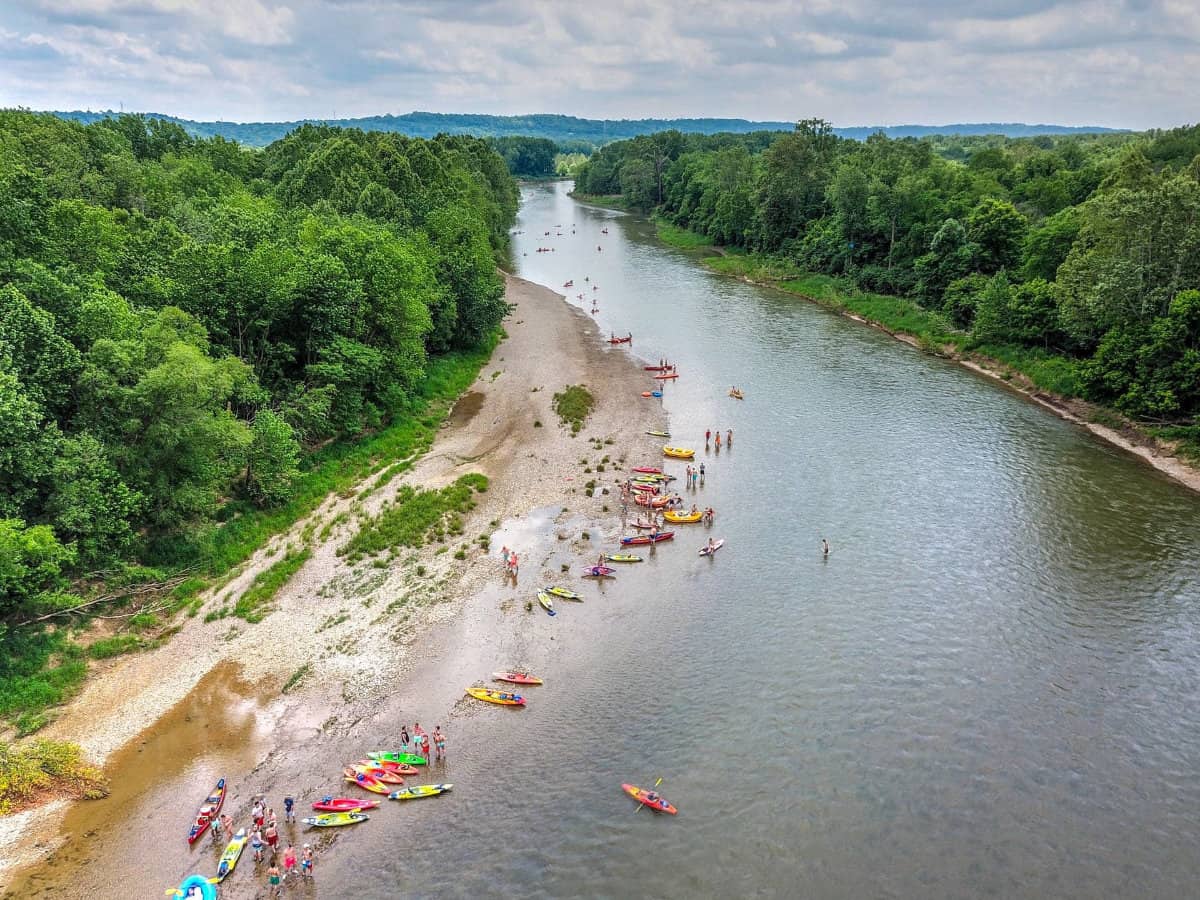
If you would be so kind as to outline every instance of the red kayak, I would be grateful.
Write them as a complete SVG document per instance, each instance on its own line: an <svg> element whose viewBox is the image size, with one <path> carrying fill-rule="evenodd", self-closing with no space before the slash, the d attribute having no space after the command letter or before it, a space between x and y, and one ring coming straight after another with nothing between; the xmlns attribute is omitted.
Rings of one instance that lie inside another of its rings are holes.
<svg viewBox="0 0 1200 900"><path fill-rule="evenodd" d="M657 812L661 812L673 815L677 814L676 808L655 792L637 787L627 783L621 785L624 791L640 803Z"/></svg>
<svg viewBox="0 0 1200 900"><path fill-rule="evenodd" d="M495 680L512 683L531 685L540 685L544 683L542 679L525 673L513 672L496 672L492 674Z"/></svg>
<svg viewBox="0 0 1200 900"><path fill-rule="evenodd" d="M659 372L668 372L673 371L675 367L672 365L661 366L649 365L644 367L644 371Z"/></svg>
<svg viewBox="0 0 1200 900"><path fill-rule="evenodd" d="M662 469L648 466L639 466L631 469L632 472L644 474L663 474Z"/></svg>
<svg viewBox="0 0 1200 900"><path fill-rule="evenodd" d="M678 373L670 372L672 373L665 373L657 374L653 376L654 379L661 380L674 379L679 377Z"/></svg>
<svg viewBox="0 0 1200 900"><path fill-rule="evenodd" d="M380 769L402 776L411 776L419 774L419 770L412 766L392 761L377 759L358 760L357 765Z"/></svg>
<svg viewBox="0 0 1200 900"><path fill-rule="evenodd" d="M659 489L657 485L640 483L636 483L631 485L634 490L649 494L657 494Z"/></svg>
<svg viewBox="0 0 1200 900"><path fill-rule="evenodd" d="M621 545L644 545L671 540L674 536L674 532L663 532L656 536L648 535L640 535L632 537L625 537L621 538Z"/></svg>
<svg viewBox="0 0 1200 900"><path fill-rule="evenodd" d="M215 790L208 796L200 807L195 820L188 833L188 843L191 844L198 840L210 826L213 820L217 818L224 803L226 792L226 779L221 777L216 784Z"/></svg>
<svg viewBox="0 0 1200 900"><path fill-rule="evenodd" d="M671 499L669 496L656 496L640 493L634 496L635 503L642 506L648 506L654 508L661 508L667 505Z"/></svg>
<svg viewBox="0 0 1200 900"><path fill-rule="evenodd" d="M619 338L615 337L611 337L607 341L611 344L615 344L630 343L632 339L632 335L630 333L628 336Z"/></svg>
<svg viewBox="0 0 1200 900"><path fill-rule="evenodd" d="M312 810L326 812L345 812L374 809L381 805L379 801L363 799L341 798L326 797L312 804Z"/></svg>

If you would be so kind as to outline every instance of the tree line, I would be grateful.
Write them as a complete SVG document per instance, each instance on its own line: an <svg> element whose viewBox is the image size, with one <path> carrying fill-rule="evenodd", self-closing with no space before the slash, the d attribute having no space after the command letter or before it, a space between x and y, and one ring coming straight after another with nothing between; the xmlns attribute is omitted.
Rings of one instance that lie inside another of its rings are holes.
<svg viewBox="0 0 1200 900"><path fill-rule="evenodd" d="M892 139L878 133L861 142L841 138L822 120L807 120L787 134L695 136L668 132L605 146L578 173L576 189L592 196L621 194L627 204L709 237L713 243L777 256L806 271L843 276L862 289L912 298L967 335L977 348L1024 348L1068 361L1075 393L1147 422L1196 425L1200 402L1200 126L1130 135L1044 136L1021 139L957 137L928 140Z"/></svg>
<svg viewBox="0 0 1200 900"><path fill-rule="evenodd" d="M309 452L327 442L373 430L410 413L429 358L480 345L494 333L507 309L495 263L504 258L517 204L517 190L501 157L484 140L463 136L417 139L307 124L261 151L218 138L194 139L174 123L134 116L104 119L88 125L21 111L0 111L0 433L0 620L51 599L67 577L114 570L127 562L201 553L205 535L240 509L284 504Z"/></svg>

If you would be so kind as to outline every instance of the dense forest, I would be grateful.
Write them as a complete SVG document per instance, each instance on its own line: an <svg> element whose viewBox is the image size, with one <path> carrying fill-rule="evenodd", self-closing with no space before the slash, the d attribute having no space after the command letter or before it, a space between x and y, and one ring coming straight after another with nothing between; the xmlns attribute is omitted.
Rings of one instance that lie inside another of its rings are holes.
<svg viewBox="0 0 1200 900"><path fill-rule="evenodd" d="M577 190L592 195L622 195L625 203L707 237L712 242L785 262L800 271L840 276L854 289L912 298L976 347L1004 356L1007 348L1025 349L1063 363L1063 389L1150 423L1194 426L1200 403L1200 126L1151 133L1018 139L988 138L892 139L880 134L861 142L840 139L826 121L810 120L764 144L758 136L695 136L667 133L609 145L594 155L577 176Z"/></svg>
<svg viewBox="0 0 1200 900"><path fill-rule="evenodd" d="M414 112L401 115L383 115L344 119L241 123L224 121L198 121L156 114L151 117L178 124L191 136L205 138L219 136L250 146L264 146L281 138L303 124L324 124L367 131L383 131L430 138L443 134L469 134L481 137L533 137L551 140L564 152L589 152L610 142L670 130L691 134L740 133L763 130L790 131L793 125L788 122L764 122L719 118L657 119L590 119L554 114L511 116ZM1101 127L1076 127L1014 123L970 123L966 124L885 126L882 130L892 137L975 134L1019 136L1111 131ZM120 114L114 112L64 111L53 114L87 124ZM877 127L854 127L835 130L840 136L863 139L881 129Z"/></svg>
<svg viewBox="0 0 1200 900"><path fill-rule="evenodd" d="M179 565L201 558L217 524L247 511L286 503L312 449L375 429L412 412L428 364L439 355L478 347L491 339L507 309L495 263L504 257L517 203L516 187L499 155L483 140L457 135L426 139L305 125L264 150L250 150L221 138L193 139L178 125L129 115L85 125L42 114L0 112L0 480L0 682L26 661L29 637L3 624L68 603L72 579L116 573L132 562ZM0 707L20 705L0 693Z"/></svg>

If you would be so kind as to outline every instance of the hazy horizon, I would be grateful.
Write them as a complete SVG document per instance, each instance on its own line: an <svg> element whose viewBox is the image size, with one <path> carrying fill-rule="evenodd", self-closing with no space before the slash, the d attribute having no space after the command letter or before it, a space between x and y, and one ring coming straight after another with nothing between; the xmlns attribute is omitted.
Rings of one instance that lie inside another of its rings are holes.
<svg viewBox="0 0 1200 900"><path fill-rule="evenodd" d="M1200 61L1200 10L1178 0L918 0L901 8L874 0L816 0L801 7L779 0L691 4L620 2L599 6L519 0L426 4L380 0L210 0L18 0L0 9L0 43L5 59L0 105L59 110L114 109L155 112L204 121L256 122L358 117L421 110L460 114L520 115L531 109L589 118L736 118L779 122L817 115L845 126L1009 122L1141 129L1185 124L1196 116L1189 74Z"/></svg>

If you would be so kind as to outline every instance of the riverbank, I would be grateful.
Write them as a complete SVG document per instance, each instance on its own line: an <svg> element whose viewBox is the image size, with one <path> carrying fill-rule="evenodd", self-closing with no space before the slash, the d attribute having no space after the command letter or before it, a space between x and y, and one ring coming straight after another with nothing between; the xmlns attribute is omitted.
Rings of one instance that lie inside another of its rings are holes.
<svg viewBox="0 0 1200 900"><path fill-rule="evenodd" d="M1062 418L1080 426L1195 491L1200 492L1200 455L1183 453L1184 442L1167 439L1112 410L1074 396L1071 389L1076 377L1071 360L1025 348L970 348L966 334L952 329L944 318L907 299L863 292L832 277L798 272L783 261L761 255L712 246L702 235L656 220L657 235L667 245L698 253L698 260L710 270L754 284L791 293L838 314L874 328L916 348L953 361L1024 396ZM593 198L596 205L608 205L609 198Z"/></svg>
<svg viewBox="0 0 1200 900"><path fill-rule="evenodd" d="M498 548L489 540L504 520L519 520L535 508L559 508L597 528L611 527L610 496L587 497L585 469L616 460L645 430L663 425L659 406L629 407L625 400L643 387L644 375L624 351L607 348L593 322L549 289L510 276L505 280L512 313L505 324L507 336L458 403L425 456L402 460L331 498L268 544L230 581L201 598L203 614L189 620L168 646L118 660L92 680L46 731L47 736L76 741L93 760L107 764L116 796L62 817L63 807L46 808L14 828L0 820L0 879L18 897L31 885L70 893L118 887L126 873L102 862L106 843L118 841L120 804L136 802L154 814L119 850L136 855L169 883L187 860L185 851L169 852L153 836L175 833L197 798L207 792L211 773L192 764L208 749L228 751L231 798L227 810L239 815L252 790L269 790L280 780L298 776L332 788L343 760L329 741L351 729L385 743L391 729L377 718L420 653L421 635L491 597L486 588L499 579ZM441 489L469 472L486 475L489 485L463 516L458 534L386 557L354 562L340 551L362 526L396 503L403 489ZM278 560L304 550L309 556L276 595L258 624L207 615L231 606ZM578 438L559 425L550 398L566 384L586 384L599 401ZM43 855L60 846L45 869L13 882L14 842ZM221 698L249 713L251 726L227 722ZM168 741L164 733L188 728L207 716L205 729L185 740ZM505 597L512 629L521 628L525 608ZM151 763L141 749L156 742L172 749ZM563 533L577 553L589 554L588 540ZM186 709L199 693L212 698L200 711ZM75 839L89 832L101 834L84 851ZM72 878L88 864L87 887ZM123 794L116 786L123 781L137 784ZM539 577L536 558L524 563Z"/></svg>

